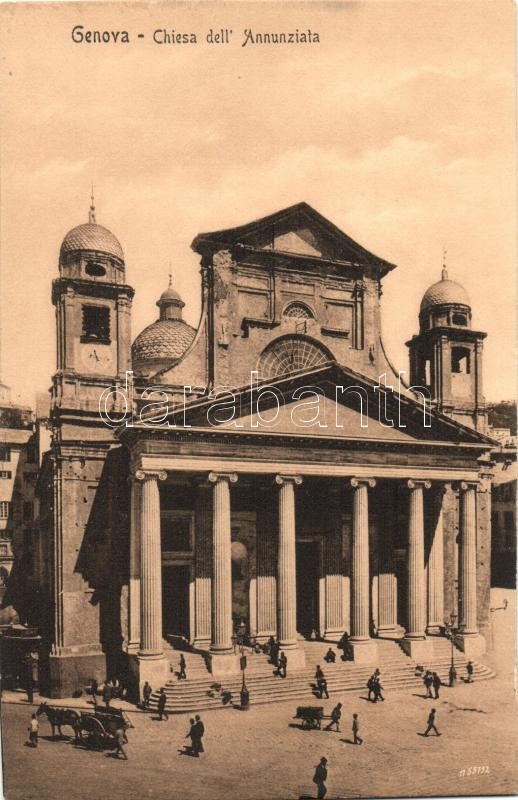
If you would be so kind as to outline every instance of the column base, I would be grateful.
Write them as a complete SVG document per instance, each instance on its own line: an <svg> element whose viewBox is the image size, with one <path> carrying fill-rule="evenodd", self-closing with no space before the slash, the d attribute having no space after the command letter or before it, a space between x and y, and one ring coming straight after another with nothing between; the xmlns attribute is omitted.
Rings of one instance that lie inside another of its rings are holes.
<svg viewBox="0 0 518 800"><path fill-rule="evenodd" d="M377 630L377 634L378 638L383 639L390 639L399 640L404 636L405 632L404 628L398 625L389 625L385 626L379 626Z"/></svg>
<svg viewBox="0 0 518 800"><path fill-rule="evenodd" d="M426 663L433 659L434 650L433 645L433 641L428 639L417 639L403 638L400 643L403 650L410 658L418 662L424 662Z"/></svg>
<svg viewBox="0 0 518 800"><path fill-rule="evenodd" d="M326 629L323 636L323 640L327 642L334 642L338 643L342 637L345 630L345 628L341 628L337 629Z"/></svg>
<svg viewBox="0 0 518 800"><path fill-rule="evenodd" d="M171 678L170 665L169 660L162 654L154 656L148 656L142 655L138 654L130 654L130 668L135 678L136 685L138 685L139 697L142 697L142 690L145 682L147 681L154 691L158 691Z"/></svg>
<svg viewBox="0 0 518 800"><path fill-rule="evenodd" d="M444 631L444 623L440 624L438 623L436 624L431 624L426 627L426 634L429 635L441 635Z"/></svg>
<svg viewBox="0 0 518 800"><path fill-rule="evenodd" d="M476 657L486 652L486 642L483 636L479 634L464 634L460 633L455 636L455 643L464 654L469 658Z"/></svg>
<svg viewBox="0 0 518 800"><path fill-rule="evenodd" d="M376 641L371 639L365 639L367 640L353 641L349 640L349 649L348 651L352 658L352 661L359 664L373 664L377 662L378 656L378 649Z"/></svg>
<svg viewBox="0 0 518 800"><path fill-rule="evenodd" d="M192 644L192 647L197 650L208 651L210 648L210 637L204 638L199 637L194 640Z"/></svg>

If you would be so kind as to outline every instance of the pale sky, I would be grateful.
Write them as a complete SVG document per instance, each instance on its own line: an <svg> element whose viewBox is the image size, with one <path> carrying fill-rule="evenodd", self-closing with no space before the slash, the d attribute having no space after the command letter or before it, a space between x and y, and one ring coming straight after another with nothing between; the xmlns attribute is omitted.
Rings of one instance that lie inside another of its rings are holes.
<svg viewBox="0 0 518 800"><path fill-rule="evenodd" d="M69 229L87 220L91 181L95 184L97 219L118 237L125 252L128 282L136 289L132 321L133 337L157 316L156 299L167 284L168 262L172 262L174 283L186 302L185 318L196 326L199 313L199 258L189 248L196 233L239 225L304 200L375 254L399 265L385 280L382 304L385 346L397 369L409 369L405 341L417 331L419 302L426 288L440 277L443 245L446 249L450 277L463 283L472 299L473 327L488 332L484 353L486 398L490 401L515 397L515 53L515 7L511 1L420 2L113 4L0 5L0 34L2 105L1 156L2 380L12 386L14 398L33 403L35 392L47 390L55 364L55 319L50 297L61 240ZM245 27L259 33L309 29L319 32L320 45L241 45ZM74 44L70 32L77 23L89 30L128 30L131 44ZM151 40L155 28L197 33L198 45L157 45ZM230 45L207 45L203 39L210 28L232 28Z"/></svg>

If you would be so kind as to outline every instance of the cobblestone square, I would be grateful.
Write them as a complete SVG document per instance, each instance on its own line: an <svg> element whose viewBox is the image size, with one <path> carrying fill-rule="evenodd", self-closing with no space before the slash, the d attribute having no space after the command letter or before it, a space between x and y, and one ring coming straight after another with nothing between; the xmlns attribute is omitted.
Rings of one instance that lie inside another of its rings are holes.
<svg viewBox="0 0 518 800"><path fill-rule="evenodd" d="M144 797L160 800L210 798L236 800L288 800L317 794L312 779L315 765L324 754L328 760L328 798L372 796L413 796L514 794L518 787L517 757L518 721L514 691L514 597L507 610L494 612L493 648L483 660L497 671L496 679L470 685L460 683L453 689L444 688L439 701L425 700L421 693L395 692L388 694L384 703L368 704L365 693L349 693L323 701L327 714L339 698L345 704L341 732L302 731L293 717L295 709L293 702L252 707L247 713L229 709L205 712L205 751L198 760L181 755L189 725L189 715L172 715L167 722L156 722L153 715L132 713L135 728L129 731L128 761L116 760L107 753L92 752L73 746L72 740L50 741L50 726L42 720L38 750L24 746L30 710L25 703L3 705L3 741L7 800L46 800L58 794L70 800L107 796L111 798ZM437 708L437 722L441 737L421 737L431 704ZM352 713L359 712L364 746L352 746L350 725ZM511 592L493 589L492 606L499 606L504 595L511 600Z"/></svg>

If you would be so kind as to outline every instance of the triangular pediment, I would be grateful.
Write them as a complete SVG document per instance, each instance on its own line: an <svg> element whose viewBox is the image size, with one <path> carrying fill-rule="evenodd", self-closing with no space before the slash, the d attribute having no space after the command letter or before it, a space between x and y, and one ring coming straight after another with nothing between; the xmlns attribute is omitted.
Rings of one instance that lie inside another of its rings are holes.
<svg viewBox="0 0 518 800"><path fill-rule="evenodd" d="M192 243L193 250L205 254L223 248L242 248L256 250L265 250L334 261L339 263L359 265L368 264L376 269L381 277L395 266L379 258L356 242L310 206L303 202L239 227L207 233L199 234Z"/></svg>
<svg viewBox="0 0 518 800"><path fill-rule="evenodd" d="M333 362L321 366L260 383L255 376L250 385L230 392L226 390L215 391L208 397L188 403L177 415L171 414L171 424L177 425L180 419L191 427L266 433L281 436L289 435L406 443L419 442L458 444L479 444L483 447L488 446L489 440L478 432L460 424L428 407L427 411L411 392L396 392Z"/></svg>

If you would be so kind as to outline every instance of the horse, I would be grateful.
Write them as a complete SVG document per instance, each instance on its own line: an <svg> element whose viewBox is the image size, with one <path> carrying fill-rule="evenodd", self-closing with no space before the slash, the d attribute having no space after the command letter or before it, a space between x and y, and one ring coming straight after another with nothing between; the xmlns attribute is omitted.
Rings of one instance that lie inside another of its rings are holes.
<svg viewBox="0 0 518 800"><path fill-rule="evenodd" d="M43 701L36 712L36 717L46 715L49 722L52 728L52 739L55 739L55 728L57 727L59 736L62 737L63 735L61 727L67 725L73 729L76 742L80 735L79 727L80 715L74 710L62 707L49 706Z"/></svg>

